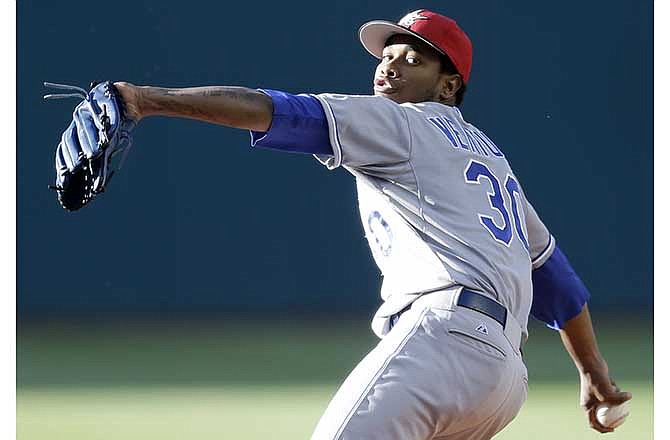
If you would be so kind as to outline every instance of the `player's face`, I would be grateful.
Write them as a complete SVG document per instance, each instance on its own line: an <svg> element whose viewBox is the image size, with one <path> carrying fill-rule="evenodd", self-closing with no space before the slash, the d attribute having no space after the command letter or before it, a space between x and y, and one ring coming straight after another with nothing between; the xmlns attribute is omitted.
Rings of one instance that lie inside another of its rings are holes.
<svg viewBox="0 0 670 440"><path fill-rule="evenodd" d="M383 96L399 103L411 102L440 101L441 94L445 83L445 75L441 71L441 63L439 54L431 47L418 39L408 35L395 35L389 39L383 51L381 60L376 69L373 85L375 96Z"/></svg>

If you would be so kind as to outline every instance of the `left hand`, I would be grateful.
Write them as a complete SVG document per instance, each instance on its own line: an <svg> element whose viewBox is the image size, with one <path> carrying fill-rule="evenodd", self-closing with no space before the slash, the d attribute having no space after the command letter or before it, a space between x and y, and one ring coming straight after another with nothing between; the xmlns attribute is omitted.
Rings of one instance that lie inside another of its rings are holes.
<svg viewBox="0 0 670 440"><path fill-rule="evenodd" d="M632 394L628 392L624 392L620 390L609 376L608 367L603 360L594 367L584 371L580 372L581 391L580 392L580 404L586 411L589 424L593 429L601 433L613 432L615 429L601 425L598 421L596 415L596 409L598 405L605 403L612 405L617 405L632 399Z"/></svg>
<svg viewBox="0 0 670 440"><path fill-rule="evenodd" d="M122 152L124 159L132 143L131 133L137 121L125 111L124 104L113 84L109 81L93 85L90 91L73 86L45 82L47 86L74 92L45 96L45 99L69 97L80 97L84 99L73 111L73 120L61 136L55 155L56 181L53 187L58 192L58 200L66 211L75 211L84 206L98 194L104 191L112 176L122 163L122 158L117 167L112 166L112 158Z"/></svg>

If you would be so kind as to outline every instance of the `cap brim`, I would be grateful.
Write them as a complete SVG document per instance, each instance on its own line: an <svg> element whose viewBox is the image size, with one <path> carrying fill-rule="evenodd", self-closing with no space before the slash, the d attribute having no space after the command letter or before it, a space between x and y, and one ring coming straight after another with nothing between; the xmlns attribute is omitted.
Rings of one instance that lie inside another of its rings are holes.
<svg viewBox="0 0 670 440"><path fill-rule="evenodd" d="M377 58L381 58L386 41L393 35L397 34L410 35L422 41L430 46L442 55L446 55L442 50L420 35L404 27L392 22L378 20L365 23L359 28L359 39L366 50L371 54Z"/></svg>

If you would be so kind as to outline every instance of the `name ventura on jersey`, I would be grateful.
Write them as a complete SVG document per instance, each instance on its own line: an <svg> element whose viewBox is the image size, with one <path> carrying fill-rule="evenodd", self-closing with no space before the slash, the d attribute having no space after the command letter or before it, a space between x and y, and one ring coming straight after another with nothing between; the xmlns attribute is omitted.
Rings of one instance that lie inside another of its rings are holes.
<svg viewBox="0 0 670 440"><path fill-rule="evenodd" d="M438 128L455 149L464 149L481 156L494 156L500 158L505 156L485 134L474 127L469 127L453 121L446 117L431 117L427 120Z"/></svg>

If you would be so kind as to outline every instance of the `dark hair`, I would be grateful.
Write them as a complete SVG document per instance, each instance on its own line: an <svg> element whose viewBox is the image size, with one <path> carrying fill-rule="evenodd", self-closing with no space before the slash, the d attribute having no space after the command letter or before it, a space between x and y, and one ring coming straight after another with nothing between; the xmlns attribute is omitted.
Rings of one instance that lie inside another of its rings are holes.
<svg viewBox="0 0 670 440"><path fill-rule="evenodd" d="M449 57L445 55L440 56L441 62L441 72L451 75L455 74L459 74L455 66ZM466 89L466 84L462 81L461 86L455 95L455 105L458 106L462 103Z"/></svg>

